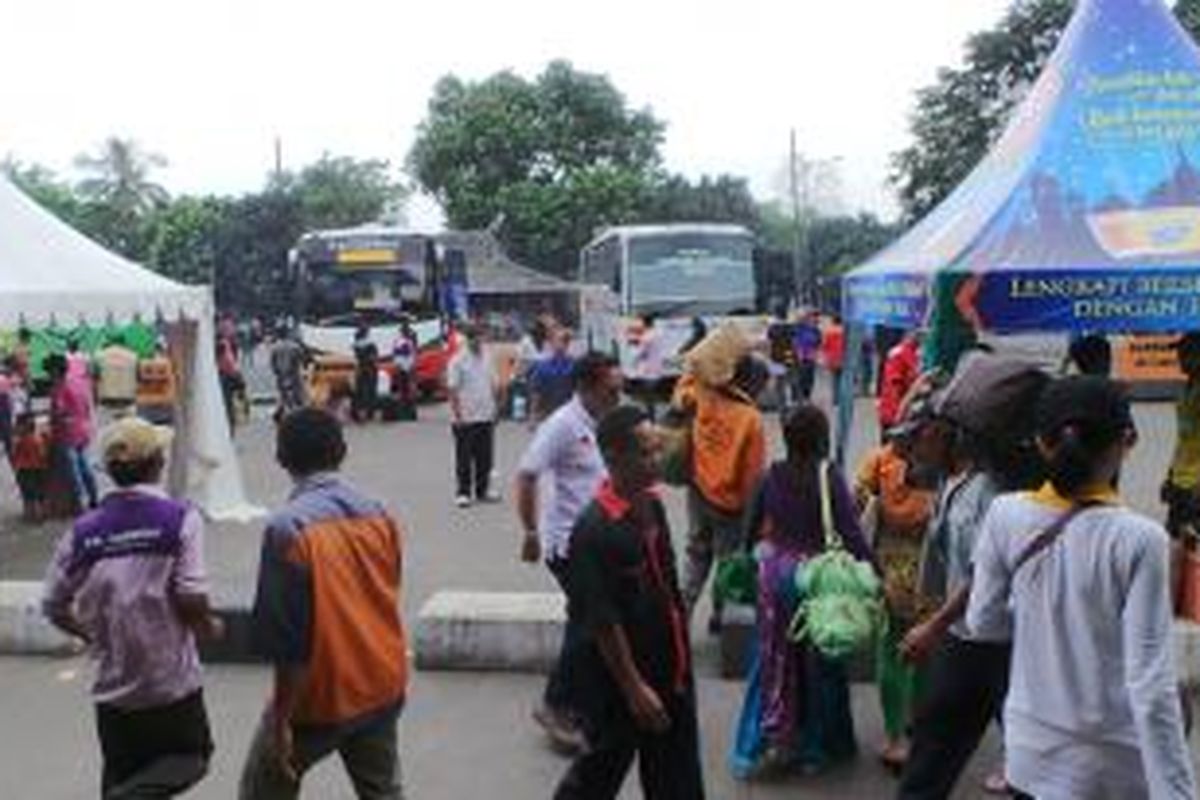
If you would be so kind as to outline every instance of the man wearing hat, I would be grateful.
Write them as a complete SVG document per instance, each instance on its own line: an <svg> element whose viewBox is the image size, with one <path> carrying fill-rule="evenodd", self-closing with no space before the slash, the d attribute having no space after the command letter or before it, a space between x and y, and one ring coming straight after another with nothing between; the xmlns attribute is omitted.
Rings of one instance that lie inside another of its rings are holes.
<svg viewBox="0 0 1200 800"><path fill-rule="evenodd" d="M102 795L105 799L173 796L199 781L206 772L212 745L202 691L202 677L195 636L218 637L223 626L210 612L202 546L203 526L200 514L189 505L170 499L160 487L171 431L129 416L108 427L101 435L101 451L106 470L116 486L96 510L81 516L57 545L46 579L42 610L55 626L87 643L97 664L92 692L96 705L97 729L103 757Z"/></svg>
<svg viewBox="0 0 1200 800"><path fill-rule="evenodd" d="M1181 337L1176 344L1180 366L1187 377L1187 385L1177 405L1177 441L1169 472L1162 488L1162 499L1169 506L1167 529L1172 538L1178 539L1189 530L1196 532L1200 531L1200 332L1190 332Z"/></svg>

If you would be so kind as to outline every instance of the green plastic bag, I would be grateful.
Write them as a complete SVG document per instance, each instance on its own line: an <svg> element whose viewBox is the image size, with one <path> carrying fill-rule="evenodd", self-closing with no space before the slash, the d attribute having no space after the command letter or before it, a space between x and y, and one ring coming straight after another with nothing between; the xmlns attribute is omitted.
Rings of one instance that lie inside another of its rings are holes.
<svg viewBox="0 0 1200 800"><path fill-rule="evenodd" d="M833 523L827 464L822 463L819 469L822 521L825 530L826 548L822 554L799 565L796 571L796 584L801 600L789 630L790 639L797 642L807 640L823 655L831 659L844 659L873 646L886 621L881 584L871 564L856 559L846 551Z"/></svg>
<svg viewBox="0 0 1200 800"><path fill-rule="evenodd" d="M714 598L728 604L748 605L752 606L757 604L758 578L758 563L750 553L741 551L721 559L717 564L713 588Z"/></svg>

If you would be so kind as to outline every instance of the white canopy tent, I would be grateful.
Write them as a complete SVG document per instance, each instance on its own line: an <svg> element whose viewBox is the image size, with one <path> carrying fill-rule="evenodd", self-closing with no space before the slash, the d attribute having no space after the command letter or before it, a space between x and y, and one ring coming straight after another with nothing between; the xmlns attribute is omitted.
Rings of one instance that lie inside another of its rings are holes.
<svg viewBox="0 0 1200 800"><path fill-rule="evenodd" d="M175 450L173 488L197 504L212 519L245 519L258 513L247 501L224 410L216 371L212 299L209 288L180 285L106 250L50 214L0 176L0 330L52 324L67 326L141 320L148 322L163 321L179 344L185 360Z"/></svg>

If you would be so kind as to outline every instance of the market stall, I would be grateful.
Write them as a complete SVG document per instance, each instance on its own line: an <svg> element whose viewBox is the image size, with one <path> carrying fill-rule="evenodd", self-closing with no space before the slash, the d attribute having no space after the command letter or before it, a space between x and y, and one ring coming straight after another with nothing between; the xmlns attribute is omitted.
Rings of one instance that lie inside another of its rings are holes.
<svg viewBox="0 0 1200 800"><path fill-rule="evenodd" d="M111 253L54 217L4 179L0 177L0 330L11 332L21 327L44 328L104 327L139 321L163 328L180 377L171 487L174 493L190 498L212 519L248 518L258 511L248 503L222 405L215 363L212 297L209 288L180 285Z"/></svg>

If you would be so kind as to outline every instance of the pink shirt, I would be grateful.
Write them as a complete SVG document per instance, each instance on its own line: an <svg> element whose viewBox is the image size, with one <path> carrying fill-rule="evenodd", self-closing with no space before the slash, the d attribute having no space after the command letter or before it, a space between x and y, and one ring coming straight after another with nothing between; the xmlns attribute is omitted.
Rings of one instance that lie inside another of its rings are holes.
<svg viewBox="0 0 1200 800"><path fill-rule="evenodd" d="M52 390L51 399L52 428L56 442L72 447L85 447L90 443L93 433L93 411L91 398L86 388L77 381L68 379L62 382Z"/></svg>

